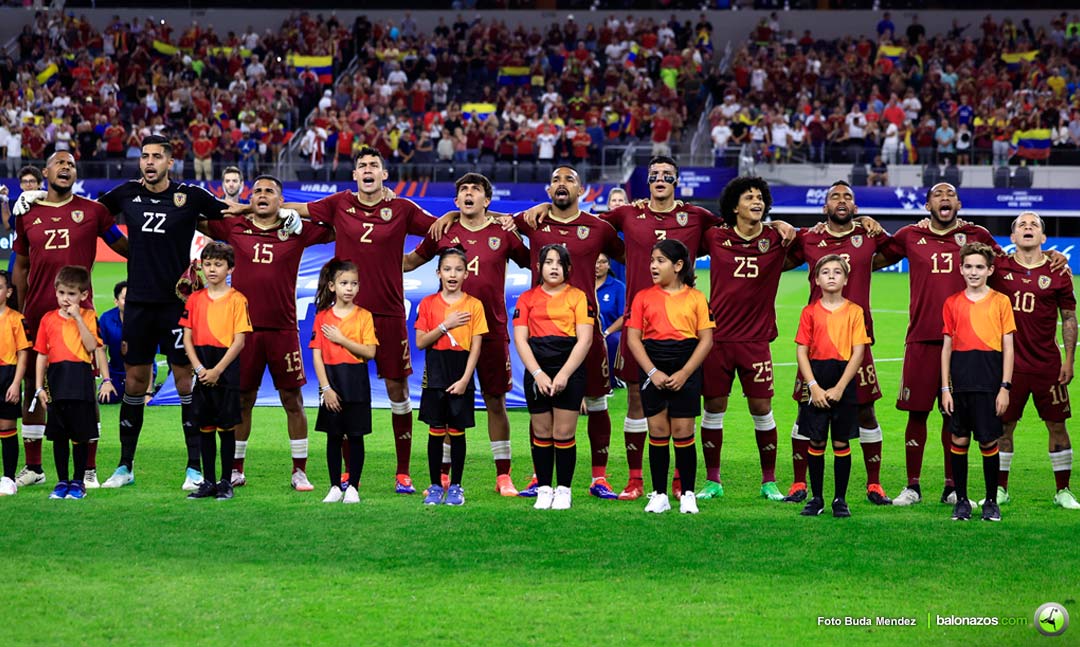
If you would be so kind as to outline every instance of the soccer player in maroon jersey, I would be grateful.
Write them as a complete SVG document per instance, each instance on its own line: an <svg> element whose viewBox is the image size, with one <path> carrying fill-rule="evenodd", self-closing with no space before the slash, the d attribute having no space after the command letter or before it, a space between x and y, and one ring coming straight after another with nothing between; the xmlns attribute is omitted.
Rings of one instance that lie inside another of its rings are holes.
<svg viewBox="0 0 1080 647"><path fill-rule="evenodd" d="M100 203L74 195L72 191L78 176L74 157L68 151L59 151L50 156L46 162L44 176L48 183L47 195L16 219L15 228L13 281L18 300L17 310L23 312L30 331L36 331L43 316L57 307L54 280L60 269L66 266L80 266L92 269L96 256L98 237L123 256L127 256L128 240L118 228L111 213ZM23 400L23 431L26 465L17 476L16 483L20 487L45 483L41 455L45 426L45 413L40 407L32 412L28 410L34 384L35 363L32 357L28 364L25 380L28 395ZM97 487L95 460L97 441L87 447L90 453L86 478L89 487ZM81 306L92 309L92 290Z"/></svg>
<svg viewBox="0 0 1080 647"><path fill-rule="evenodd" d="M966 288L960 270L959 250L965 243L978 242L990 245L999 254L1002 250L984 227L956 220L961 204L955 187L948 183L938 183L929 189L926 205L930 218L929 227L909 225L902 227L882 248L874 269L892 264L906 257L909 263L910 290L909 323L897 409L908 412L905 440L908 485L893 501L893 505L911 505L922 501L920 478L927 433L927 420L940 393L943 334L942 308L947 297ZM943 416L941 439L944 456L945 486L941 499L943 503L954 504L956 500L950 465L951 437L947 417Z"/></svg>
<svg viewBox="0 0 1080 647"><path fill-rule="evenodd" d="M343 191L311 203L287 203L284 207L293 209L317 222L333 226L336 233L335 257L353 262L364 271L366 288L357 295L356 304L372 313L377 337L380 341L375 358L379 376L384 380L391 407L397 462L395 492L403 494L415 493L409 472L412 437L412 411L407 379L412 372L409 337L406 328L401 252L408 234L424 236L435 220L412 201L400 198L384 199L383 184L388 175L383 157L376 149L364 146L355 155L353 177L357 184L357 191Z"/></svg>
<svg viewBox="0 0 1080 647"><path fill-rule="evenodd" d="M1055 504L1066 509L1080 509L1080 504L1069 488L1072 465L1072 448L1065 422L1071 415L1068 387L1074 375L1075 350L1077 339L1076 302L1071 275L1052 270L1041 246L1046 242L1044 223L1038 214L1026 210L1013 221L1011 238L1017 249L1012 255L995 260L995 270L989 280L990 288L1005 294L1011 302L1017 326L1014 343L1015 361L1009 405L1003 417L1004 434L1000 441L1000 468L998 480L997 503L1002 504L1009 502L1008 479L1013 457L1013 433L1029 398L1033 399L1037 413L1049 430L1049 455L1056 482ZM1065 360L1063 364L1055 339L1059 312L1061 320Z"/></svg>
<svg viewBox="0 0 1080 647"><path fill-rule="evenodd" d="M734 379L738 375L754 425L762 473L761 496L777 502L784 498L775 481L777 442L776 426L772 412L773 378L770 343L777 336L775 299L787 254L782 244L783 237L776 229L765 227L762 221L770 209L772 201L767 182L759 177L739 177L726 186L721 199L721 215L725 223L705 231L704 249L710 256L710 310L716 323L713 346L704 365L703 393L706 413L703 422L703 438L707 430L718 437L716 444L722 442L723 420ZM708 487L713 487L713 497L722 496L718 451L714 457L706 454Z"/></svg>
<svg viewBox="0 0 1080 647"><path fill-rule="evenodd" d="M403 259L403 268L407 273L431 260L443 249L454 246L461 246L467 254L468 293L483 303L489 331L483 335L477 373L487 413L489 437L497 474L495 491L504 496L516 496L518 492L510 479L511 461L510 426L506 408L506 395L512 387L508 321L505 303L505 280L507 263L512 260L520 267L527 268L529 264L529 250L517 233L505 230L486 213L493 195L491 182L481 174L467 173L455 182L455 200L460 216L437 240L429 233L419 245ZM444 469L449 465L449 455L444 462Z"/></svg>
<svg viewBox="0 0 1080 647"><path fill-rule="evenodd" d="M279 212L283 203L281 182L273 176L256 177L251 190L252 215L206 222L207 232L213 238L227 242L235 251L236 266L232 278L232 287L249 298L249 313L254 330L248 337L239 358L242 421L236 428L236 449L230 481L234 487L245 485L244 464L247 444L251 431L252 413L264 371L268 367L287 417L287 427L293 464L291 486L298 491L309 491L313 488L306 475L308 447L308 429L301 388L306 383L298 335L296 303L295 299L298 270L304 250L310 246L333 240L333 230L326 226L310 224L295 235L289 233Z"/></svg>
<svg viewBox="0 0 1080 647"><path fill-rule="evenodd" d="M825 256L835 254L840 256L848 263L849 271L842 295L862 308L867 334L874 339L870 302L871 278L875 254L890 238L884 231L874 236L855 219L858 210L853 189L846 181L837 181L827 189L823 212L827 218L822 231L817 228L800 230L789 252L788 268L807 262L812 269ZM858 406L859 438L867 474L867 499L877 505L888 505L892 502L885 494L880 483L882 431L877 421L874 402L882 397L869 344L867 346L854 381ZM800 434L797 420L792 431L794 481L785 501L802 502L807 496L806 479L809 438ZM810 304L822 297L821 289L810 271ZM802 380L797 375L793 397L798 402L803 389Z"/></svg>

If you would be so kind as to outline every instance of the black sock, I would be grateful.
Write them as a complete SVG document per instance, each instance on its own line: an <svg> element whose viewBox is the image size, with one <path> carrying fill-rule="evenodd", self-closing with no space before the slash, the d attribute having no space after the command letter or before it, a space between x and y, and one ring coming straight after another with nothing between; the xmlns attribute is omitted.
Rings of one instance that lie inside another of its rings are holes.
<svg viewBox="0 0 1080 647"><path fill-rule="evenodd" d="M576 438L569 438L571 439L560 441L555 441L554 458L556 466L557 485L569 488L571 486L577 459Z"/></svg>
<svg viewBox="0 0 1080 647"><path fill-rule="evenodd" d="M216 430L200 431L202 473L204 481L212 483L216 482L216 465L217 455Z"/></svg>
<svg viewBox="0 0 1080 647"><path fill-rule="evenodd" d="M233 429L219 431L221 449L220 447L221 476L223 480L229 481L231 478L231 468L233 464L236 444L235 433Z"/></svg>
<svg viewBox="0 0 1080 647"><path fill-rule="evenodd" d="M996 501L997 493L998 478L1000 469L1000 455L997 447L995 445L992 456L983 455L983 465L986 493L985 497L987 501Z"/></svg>
<svg viewBox="0 0 1080 647"><path fill-rule="evenodd" d="M327 433L327 443L326 452L327 464L331 487L335 487L339 485L341 481L342 471L342 444L343 436L334 434Z"/></svg>
<svg viewBox="0 0 1080 647"><path fill-rule="evenodd" d="M967 456L968 447L959 447L953 445L950 455L956 496L958 501L963 500L968 498L968 454ZM996 471L994 484L996 490Z"/></svg>
<svg viewBox="0 0 1080 647"><path fill-rule="evenodd" d="M669 438L657 438L649 435L649 466L654 491L658 493L663 494L667 492L667 481L670 468Z"/></svg>
<svg viewBox="0 0 1080 647"><path fill-rule="evenodd" d="M834 448L834 467L835 489L835 498L846 499L846 495L850 476L852 460L851 459L851 450L850 445L839 452Z"/></svg>
<svg viewBox="0 0 1080 647"><path fill-rule="evenodd" d="M534 438L532 449L533 462L538 486L551 486L552 482L554 467L554 444L551 438L544 439L540 438Z"/></svg>
<svg viewBox="0 0 1080 647"><path fill-rule="evenodd" d="M823 485L825 464L824 447L820 448L811 446L808 452L807 460L811 494L815 498L822 498Z"/></svg>
<svg viewBox="0 0 1080 647"><path fill-rule="evenodd" d="M696 492L696 480L697 458L696 449L693 436L683 439L673 439L676 468L679 474L681 487L683 492Z"/></svg>
<svg viewBox="0 0 1080 647"><path fill-rule="evenodd" d="M70 450L67 439L63 440L57 440L53 442L53 449L54 463L58 482L65 482L69 480L69 464Z"/></svg>
<svg viewBox="0 0 1080 647"><path fill-rule="evenodd" d="M180 395L181 409L181 422L188 456L187 467L192 469L199 470L201 454L201 432L195 424L191 393Z"/></svg>
<svg viewBox="0 0 1080 647"><path fill-rule="evenodd" d="M450 436L451 452L451 465L450 480L451 484L461 485L466 454L466 438L463 432L459 434ZM441 464L441 454L439 457Z"/></svg>
<svg viewBox="0 0 1080 647"><path fill-rule="evenodd" d="M436 430L431 430L428 437L427 452L430 482L433 485L441 486L441 466L442 462L443 446L445 438L445 430L437 430L444 432L437 434L431 432Z"/></svg>
<svg viewBox="0 0 1080 647"><path fill-rule="evenodd" d="M365 445L363 435L350 440L349 446L349 485L355 488L358 487L365 460Z"/></svg>
<svg viewBox="0 0 1080 647"><path fill-rule="evenodd" d="M19 443L17 435L13 435L8 437L0 438L0 453L2 453L3 467L3 475L14 480L19 458Z"/></svg>
<svg viewBox="0 0 1080 647"><path fill-rule="evenodd" d="M143 425L144 413L144 394L133 395L125 393L122 400L119 413L119 431L121 446L121 452L120 465L125 466L132 469L139 436Z"/></svg>
<svg viewBox="0 0 1080 647"><path fill-rule="evenodd" d="M72 453L73 463L73 480L83 484L84 481L86 468L88 457L88 445L85 441L78 443L73 443Z"/></svg>

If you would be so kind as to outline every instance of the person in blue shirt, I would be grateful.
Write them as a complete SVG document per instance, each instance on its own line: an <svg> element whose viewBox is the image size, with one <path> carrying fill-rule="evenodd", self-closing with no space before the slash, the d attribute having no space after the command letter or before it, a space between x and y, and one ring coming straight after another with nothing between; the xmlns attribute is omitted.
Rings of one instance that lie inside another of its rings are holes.
<svg viewBox="0 0 1080 647"><path fill-rule="evenodd" d="M258 143L253 137L253 133L249 130L244 135L237 145L239 156L238 165L244 177L252 178L256 176L257 165Z"/></svg>
<svg viewBox="0 0 1080 647"><path fill-rule="evenodd" d="M114 302L116 307L105 312L99 318L99 334L107 350L109 371L115 390L114 394L101 401L102 404L117 404L121 401L126 376L125 365L122 349L122 338L123 320L127 289L127 281L121 281L114 286ZM153 394L153 385L156 379L157 367L155 363L152 367L151 389L145 396L148 403Z"/></svg>
<svg viewBox="0 0 1080 647"><path fill-rule="evenodd" d="M615 356L618 349L624 320L626 285L610 274L610 260L607 255L601 253L598 257L595 268L596 289L599 308L600 328L606 344L610 366L614 365ZM612 388L620 388L624 386L615 376L612 371L611 378Z"/></svg>

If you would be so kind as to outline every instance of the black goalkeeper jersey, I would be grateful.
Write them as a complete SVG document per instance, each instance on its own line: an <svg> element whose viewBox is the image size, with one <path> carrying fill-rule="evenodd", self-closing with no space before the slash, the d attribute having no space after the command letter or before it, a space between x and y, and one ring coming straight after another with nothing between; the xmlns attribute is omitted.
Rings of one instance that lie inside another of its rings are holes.
<svg viewBox="0 0 1080 647"><path fill-rule="evenodd" d="M176 300L175 286L178 279L189 264L190 246L199 218L220 219L227 206L201 187L173 182L163 192L155 193L148 190L138 180L131 180L100 196L98 200L115 215L123 214L123 221L127 226L130 249L128 263L128 300L137 302L168 303Z"/></svg>

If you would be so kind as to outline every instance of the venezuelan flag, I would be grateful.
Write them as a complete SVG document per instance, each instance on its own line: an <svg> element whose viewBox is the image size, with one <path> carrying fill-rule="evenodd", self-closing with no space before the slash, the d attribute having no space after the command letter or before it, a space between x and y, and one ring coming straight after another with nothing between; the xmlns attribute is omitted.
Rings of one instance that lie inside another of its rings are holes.
<svg viewBox="0 0 1080 647"><path fill-rule="evenodd" d="M462 114L466 119L470 119L474 118L483 121L493 114L497 111L497 106L493 103L472 102L463 104L461 108Z"/></svg>
<svg viewBox="0 0 1080 647"><path fill-rule="evenodd" d="M499 85L528 85L531 81L530 68L526 66L504 66L499 68L497 80Z"/></svg>
<svg viewBox="0 0 1080 647"><path fill-rule="evenodd" d="M914 164L917 160L917 153L914 144L911 130L910 129L905 132L903 143L903 147L905 155L905 164Z"/></svg>
<svg viewBox="0 0 1080 647"><path fill-rule="evenodd" d="M626 57L625 66L629 68L635 67L640 49L640 47L635 41L631 46L630 50Z"/></svg>
<svg viewBox="0 0 1080 647"><path fill-rule="evenodd" d="M39 85L48 83L60 70L55 62L49 64L46 68L36 75L36 80Z"/></svg>
<svg viewBox="0 0 1080 647"><path fill-rule="evenodd" d="M166 42L158 40L153 40L152 47L155 53L168 57L171 57L179 52L179 48Z"/></svg>
<svg viewBox="0 0 1080 647"><path fill-rule="evenodd" d="M1022 62L1033 62L1039 54L1039 50L1032 50L1032 51L1016 53L1005 53L1001 54L1000 59L1005 63L1007 68L1010 72L1019 70Z"/></svg>
<svg viewBox="0 0 1080 647"><path fill-rule="evenodd" d="M318 77L321 84L328 85L333 83L333 57L328 55L320 56L307 56L290 53L287 57L287 64L298 69L305 69L313 71Z"/></svg>
<svg viewBox="0 0 1080 647"><path fill-rule="evenodd" d="M1025 159L1034 160L1045 160L1049 158L1051 147L1051 130L1047 128L1034 128L1025 130L1019 130L1014 133L1012 140L1012 146L1015 150L1015 155Z"/></svg>
<svg viewBox="0 0 1080 647"><path fill-rule="evenodd" d="M906 48L894 45L883 45L878 48L877 58L886 58L890 60L894 63L896 63L906 54Z"/></svg>

